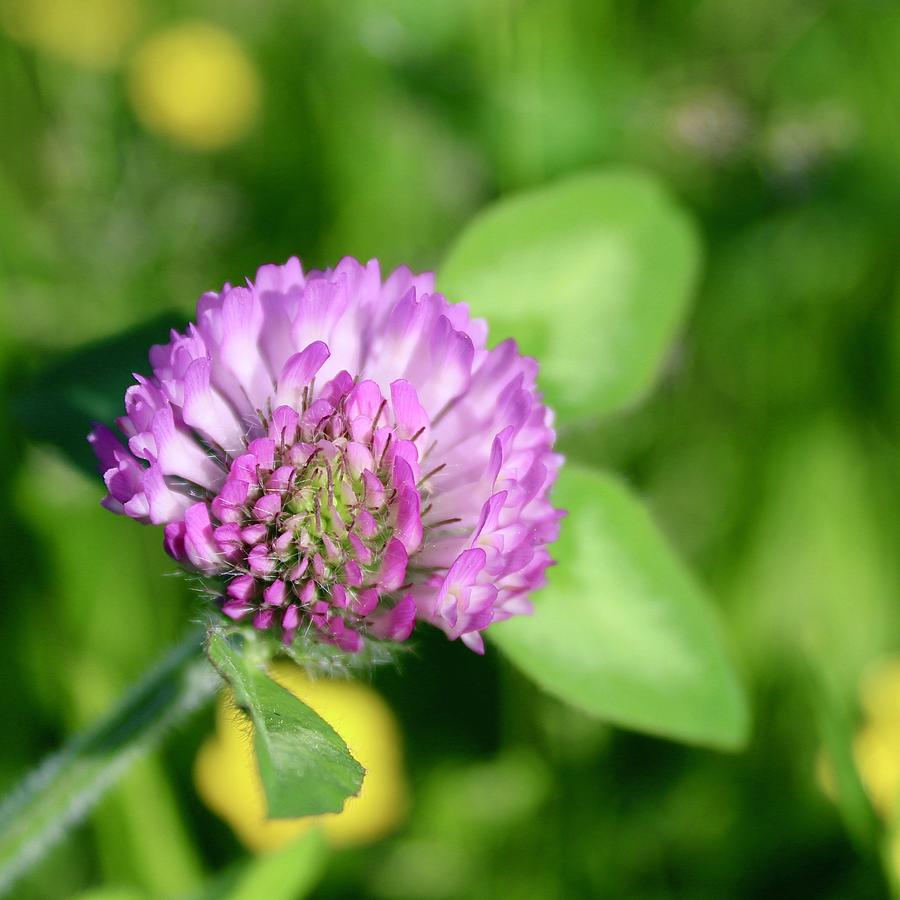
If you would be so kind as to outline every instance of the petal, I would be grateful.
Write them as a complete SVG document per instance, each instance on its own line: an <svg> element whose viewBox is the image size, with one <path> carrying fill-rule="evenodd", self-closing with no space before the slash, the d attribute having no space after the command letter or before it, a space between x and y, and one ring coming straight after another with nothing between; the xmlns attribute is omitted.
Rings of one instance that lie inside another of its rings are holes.
<svg viewBox="0 0 900 900"><path fill-rule="evenodd" d="M257 584L256 580L252 577L248 575L239 575L230 581L226 590L227 595L232 598L238 600L248 603L254 598L256 592Z"/></svg>
<svg viewBox="0 0 900 900"><path fill-rule="evenodd" d="M398 491L394 507L395 533L410 554L416 551L422 543L423 529L420 511L420 499L419 494L415 487L403 486Z"/></svg>
<svg viewBox="0 0 900 900"><path fill-rule="evenodd" d="M409 557L407 550L402 541L397 538L392 538L387 545L378 578L379 585L383 591L388 592L395 591L404 583Z"/></svg>
<svg viewBox="0 0 900 900"><path fill-rule="evenodd" d="M356 587L360 586L363 581L362 573L360 568L356 562L352 560L348 560L343 567L344 579L348 585Z"/></svg>
<svg viewBox="0 0 900 900"><path fill-rule="evenodd" d="M354 479L360 478L365 470L373 470L375 466L372 454L368 448L362 444L355 441L347 442L344 453L347 460L348 467Z"/></svg>
<svg viewBox="0 0 900 900"><path fill-rule="evenodd" d="M284 365L278 377L277 399L279 403L299 406L303 388L310 383L325 362L331 355L328 345L321 341L313 341L301 351L291 356Z"/></svg>
<svg viewBox="0 0 900 900"><path fill-rule="evenodd" d="M359 591L351 603L351 608L353 612L362 617L368 616L377 608L379 600L379 595L377 590L373 588L366 588Z"/></svg>
<svg viewBox="0 0 900 900"><path fill-rule="evenodd" d="M199 444L175 425L171 406L157 411L153 417L152 428L153 437L156 445L158 466L165 475L179 476L208 489L215 489L224 479L224 473L217 463L206 454Z"/></svg>
<svg viewBox="0 0 900 900"><path fill-rule="evenodd" d="M151 465L143 474L143 492L146 498L147 510L152 524L163 524L182 519L185 511L192 502L191 498L170 489L166 483L163 473L158 465Z"/></svg>
<svg viewBox="0 0 900 900"><path fill-rule="evenodd" d="M243 517L243 507L248 498L249 486L246 482L235 479L229 479L225 483L217 496L212 500L211 507L213 513L220 522L239 522Z"/></svg>
<svg viewBox="0 0 900 900"><path fill-rule="evenodd" d="M381 482L375 474L369 470L365 470L363 474L364 496L366 505L371 509L380 509L384 502L385 494L385 490Z"/></svg>
<svg viewBox="0 0 900 900"><path fill-rule="evenodd" d="M255 457L257 468L265 470L273 470L275 466L274 458L275 456L275 441L268 437L253 440L248 447L248 451Z"/></svg>
<svg viewBox="0 0 900 900"><path fill-rule="evenodd" d="M247 558L248 566L251 572L258 577L265 577L271 574L275 568L275 562L270 555L265 544L258 544L250 550Z"/></svg>
<svg viewBox="0 0 900 900"><path fill-rule="evenodd" d="M214 572L221 566L222 562L218 546L212 529L208 505L202 502L196 502L185 511L184 519L186 528L185 537L185 550L188 558L194 566L205 572Z"/></svg>
<svg viewBox="0 0 900 900"><path fill-rule="evenodd" d="M239 620L243 618L252 610L252 606L240 600L228 599L222 605L222 610L225 615L234 620Z"/></svg>
<svg viewBox="0 0 900 900"><path fill-rule="evenodd" d="M285 465L278 468L266 480L265 487L267 491L283 493L289 490L293 481L295 471L293 466Z"/></svg>
<svg viewBox="0 0 900 900"><path fill-rule="evenodd" d="M416 605L411 596L406 594L393 608L378 616L372 623L371 631L374 636L384 640L403 641L409 638L415 625L416 615Z"/></svg>
<svg viewBox="0 0 900 900"><path fill-rule="evenodd" d="M355 558L363 565L369 565L372 561L372 551L355 533L349 533L348 538L351 545Z"/></svg>
<svg viewBox="0 0 900 900"><path fill-rule="evenodd" d="M152 520L149 518L150 514L150 509L146 494L143 492L135 494L132 498L123 504L110 496L101 501L101 505L114 512L120 512L134 519L145 523Z"/></svg>
<svg viewBox="0 0 900 900"><path fill-rule="evenodd" d="M465 392L470 382L474 352L473 342L467 334L454 329L447 317L442 315L438 319L419 352L413 355L405 374L418 388L419 399L432 416L437 415L451 401Z"/></svg>
<svg viewBox="0 0 900 900"><path fill-rule="evenodd" d="M253 619L253 627L259 630L266 630L270 628L273 623L275 616L275 611L271 608L266 608L259 611Z"/></svg>
<svg viewBox="0 0 900 900"><path fill-rule="evenodd" d="M298 627L299 623L299 610L296 604L290 604L285 611L282 620L282 627L287 631L292 631Z"/></svg>
<svg viewBox="0 0 900 900"><path fill-rule="evenodd" d="M200 433L206 440L217 445L228 452L233 453L243 448L243 429L233 409L210 384L211 361L205 357L192 361L184 375L184 404L181 412L185 423Z"/></svg>
<svg viewBox="0 0 900 900"><path fill-rule="evenodd" d="M219 349L222 365L234 378L246 397L252 409L264 409L273 392L272 379L259 345L259 338L263 322L263 313L259 300L254 291L244 288L234 288L226 293L221 309L221 343Z"/></svg>
<svg viewBox="0 0 900 900"><path fill-rule="evenodd" d="M269 426L269 437L275 441L276 445L290 446L296 441L299 418L298 413L290 406L283 405L276 408Z"/></svg>
<svg viewBox="0 0 900 900"><path fill-rule="evenodd" d="M169 522L165 527L164 532L164 548L169 555L177 561L181 562L186 559L185 542L186 525L183 521Z"/></svg>
<svg viewBox="0 0 900 900"><path fill-rule="evenodd" d="M256 519L261 522L272 522L281 510L282 499L279 493L270 493L262 496L254 505L253 510L253 514Z"/></svg>
<svg viewBox="0 0 900 900"><path fill-rule="evenodd" d="M371 538L378 532L378 525L374 517L365 509L361 509L357 512L354 527L363 538Z"/></svg>
<svg viewBox="0 0 900 900"><path fill-rule="evenodd" d="M461 635L460 638L464 644L476 653L480 655L484 655L485 650L483 637L479 631L471 631Z"/></svg>
<svg viewBox="0 0 900 900"><path fill-rule="evenodd" d="M345 410L348 418L353 419L360 416L373 420L383 405L384 399L376 382L372 380L367 379L361 381L352 388L348 394L345 403Z"/></svg>
<svg viewBox="0 0 900 900"><path fill-rule="evenodd" d="M101 472L118 466L118 460L117 451L121 453L126 452L124 447L111 430L106 426L100 423L96 423L88 435L87 439L99 461Z"/></svg>
<svg viewBox="0 0 900 900"><path fill-rule="evenodd" d="M499 517L508 496L507 491L503 491L494 494L486 501L482 507L478 523L474 532L472 540L473 545L477 542L482 533L491 534L499 526Z"/></svg>
<svg viewBox="0 0 900 900"><path fill-rule="evenodd" d="M263 592L264 599L263 601L265 605L274 606L278 606L282 605L287 595L287 587L284 581L279 579L271 583Z"/></svg>
<svg viewBox="0 0 900 900"><path fill-rule="evenodd" d="M445 584L450 591L472 586L486 563L486 555L483 549L477 548L464 551L459 555L450 568L445 578Z"/></svg>
<svg viewBox="0 0 900 900"><path fill-rule="evenodd" d="M393 381L390 386L391 396L391 405L399 437L410 439L428 426L429 418L424 408L419 401L415 388L406 380L401 379Z"/></svg>

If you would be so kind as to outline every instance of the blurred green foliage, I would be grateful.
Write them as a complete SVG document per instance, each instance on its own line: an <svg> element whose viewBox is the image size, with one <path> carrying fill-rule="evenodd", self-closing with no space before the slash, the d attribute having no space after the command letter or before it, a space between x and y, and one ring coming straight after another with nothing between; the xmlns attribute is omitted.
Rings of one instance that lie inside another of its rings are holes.
<svg viewBox="0 0 900 900"><path fill-rule="evenodd" d="M332 854L316 896L440 898L519 897L881 897L886 891L876 852L855 846L815 779L818 695L809 686L812 665L841 709L828 740L849 740L859 676L870 661L900 649L898 402L900 331L896 226L900 204L900 11L890 2L674 0L442 0L206 2L146 3L117 65L89 69L21 37L0 37L0 376L8 410L30 378L63 351L173 310L187 318L199 292L252 274L259 263L299 253L308 265L328 265L344 254L436 267L467 221L492 198L599 165L641 166L656 173L699 222L705 262L693 310L651 399L608 420L572 423L560 438L569 459L622 471L718 601L752 689L756 728L747 752L728 757L609 729L541 695L490 652L483 661L432 635L400 670L375 675L404 725L415 801L407 830L379 846ZM17 420L0 418L4 633L0 789L100 711L176 637L190 605L151 531L114 519L98 507L101 487L24 438ZM200 806L189 780L192 755L212 723L203 716L124 781L80 830L17 889L25 900L51 900L106 885L104 896L184 896L242 854L228 830ZM199 154L145 132L130 103L128 59L143 38L187 17L211 20L238 38L261 75L262 115L243 141L214 155Z"/></svg>

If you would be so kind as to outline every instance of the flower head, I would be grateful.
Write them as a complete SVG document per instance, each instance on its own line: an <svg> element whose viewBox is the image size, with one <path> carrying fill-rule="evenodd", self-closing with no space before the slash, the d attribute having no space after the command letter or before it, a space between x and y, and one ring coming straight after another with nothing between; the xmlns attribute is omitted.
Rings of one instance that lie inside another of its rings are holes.
<svg viewBox="0 0 900 900"><path fill-rule="evenodd" d="M175 559L213 582L223 615L292 643L301 635L357 653L368 639L403 642L421 619L482 653L482 631L493 622L531 610L528 594L542 584L561 515L547 499L561 459L553 451L552 416L535 389L536 362L521 355L511 340L487 350L485 323L433 291L433 277L399 269L382 281L378 263L345 259L333 270L305 272L295 257L283 266L263 266L252 283L204 295L198 302L196 323L149 352L153 376L138 376L125 395L125 415L117 421L128 447L102 424L90 434L109 493L103 504L112 511L165 526L165 548Z"/></svg>

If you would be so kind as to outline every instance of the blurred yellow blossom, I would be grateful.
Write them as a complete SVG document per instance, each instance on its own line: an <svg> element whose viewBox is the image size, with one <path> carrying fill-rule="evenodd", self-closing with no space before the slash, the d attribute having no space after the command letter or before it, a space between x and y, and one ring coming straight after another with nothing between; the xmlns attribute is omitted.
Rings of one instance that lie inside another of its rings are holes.
<svg viewBox="0 0 900 900"><path fill-rule="evenodd" d="M865 789L877 811L885 820L891 820L897 809L897 801L900 796L900 722L872 722L863 727L856 736L854 743L854 758Z"/></svg>
<svg viewBox="0 0 900 900"><path fill-rule="evenodd" d="M866 672L860 683L860 700L863 709L870 720L900 727L900 657L891 657L882 661Z"/></svg>
<svg viewBox="0 0 900 900"><path fill-rule="evenodd" d="M140 22L141 10L138 0L0 0L0 21L13 38L55 56L87 67L101 69L113 67L119 63Z"/></svg>
<svg viewBox="0 0 900 900"><path fill-rule="evenodd" d="M307 704L335 728L367 773L359 796L348 800L342 813L299 819L266 819L264 794L253 754L250 723L234 706L230 696L224 693L218 702L216 734L201 747L195 765L195 783L203 801L230 825L244 845L257 852L279 848L306 830L319 825L332 845L342 846L374 842L389 833L405 815L408 801L407 788L403 772L400 735L394 716L382 698L370 687L358 682L329 679L310 680L296 665L278 661L269 672L272 678Z"/></svg>
<svg viewBox="0 0 900 900"><path fill-rule="evenodd" d="M860 703L865 715L864 722L855 735L853 746L853 756L860 779L873 805L880 816L889 823L895 821L900 813L900 714L900 658L887 658L868 670L861 680L859 690ZM837 790L830 761L821 754L817 764L817 776L822 787L831 798L835 797ZM894 842L900 862L900 836Z"/></svg>
<svg viewBox="0 0 900 900"><path fill-rule="evenodd" d="M866 715L865 723L856 736L854 743L854 757L863 783L877 811L887 820L893 820L897 814L900 795L900 658L888 658L867 672L860 685L860 700Z"/></svg>
<svg viewBox="0 0 900 900"><path fill-rule="evenodd" d="M130 65L129 84L130 97L137 117L147 129L195 150L210 151L232 144L248 132L258 116L261 99L260 79L252 60L229 33L211 23L193 21L179 24L151 36L138 49Z"/></svg>

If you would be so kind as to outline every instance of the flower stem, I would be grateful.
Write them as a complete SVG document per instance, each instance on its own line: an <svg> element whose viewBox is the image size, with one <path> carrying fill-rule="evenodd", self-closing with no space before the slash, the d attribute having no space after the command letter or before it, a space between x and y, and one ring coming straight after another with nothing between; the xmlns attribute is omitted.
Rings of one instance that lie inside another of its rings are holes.
<svg viewBox="0 0 900 900"><path fill-rule="evenodd" d="M92 728L79 734L63 749L40 764L0 804L0 894L7 892L15 881L88 813L92 806L139 757L154 747L166 732L209 699L221 681L201 652L202 634L198 629L189 635L127 692L116 708Z"/></svg>

